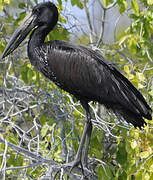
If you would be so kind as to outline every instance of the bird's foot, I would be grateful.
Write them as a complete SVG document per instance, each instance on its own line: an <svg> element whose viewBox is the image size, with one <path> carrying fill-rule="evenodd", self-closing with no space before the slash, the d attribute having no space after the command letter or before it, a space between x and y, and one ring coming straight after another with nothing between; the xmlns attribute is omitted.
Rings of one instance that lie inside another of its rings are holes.
<svg viewBox="0 0 153 180"><path fill-rule="evenodd" d="M86 169L84 168L88 169L88 165L86 163L82 163L83 168Z"/></svg>
<svg viewBox="0 0 153 180"><path fill-rule="evenodd" d="M87 166L87 164L82 164L81 160L76 159L72 162L71 163L70 174L73 169L74 168L79 166L80 164L81 168L82 176L81 180L85 180L89 180L85 174L84 171L84 167L86 170L87 171L88 171ZM84 179L82 179L82 178L83 178Z"/></svg>
<svg viewBox="0 0 153 180"><path fill-rule="evenodd" d="M88 169L88 165L80 160L79 159L75 159L75 160L69 163L68 168L70 168L69 172L71 175L73 168L74 170L74 171L82 173L82 177L81 180L89 180L90 179L89 176L90 178L92 174L93 176L93 172L92 172ZM75 168L77 169L74 169Z"/></svg>
<svg viewBox="0 0 153 180"><path fill-rule="evenodd" d="M83 166L81 160L77 159L75 159L75 160L71 162L71 166L70 171L70 173L73 169L74 168L78 166L80 163L82 174L84 174Z"/></svg>

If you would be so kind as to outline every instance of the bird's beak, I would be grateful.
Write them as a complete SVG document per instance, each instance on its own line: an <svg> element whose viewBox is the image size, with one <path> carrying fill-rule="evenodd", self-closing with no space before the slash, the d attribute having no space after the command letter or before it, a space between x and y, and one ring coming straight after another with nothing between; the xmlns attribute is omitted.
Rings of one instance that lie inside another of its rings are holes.
<svg viewBox="0 0 153 180"><path fill-rule="evenodd" d="M21 43L26 37L31 30L35 27L34 21L36 17L31 13L29 13L23 20L12 36L7 45L2 55L2 58L6 57L8 55L14 51Z"/></svg>

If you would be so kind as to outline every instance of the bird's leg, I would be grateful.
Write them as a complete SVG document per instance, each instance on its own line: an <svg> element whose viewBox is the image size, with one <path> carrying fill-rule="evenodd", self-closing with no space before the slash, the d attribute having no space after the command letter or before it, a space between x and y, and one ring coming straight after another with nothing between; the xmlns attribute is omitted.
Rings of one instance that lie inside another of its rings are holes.
<svg viewBox="0 0 153 180"><path fill-rule="evenodd" d="M90 142L92 130L92 125L90 113L89 114L88 116L87 114L87 118L89 118L88 122L87 135L86 136L85 147L83 159L83 163L84 167L87 167L88 157L88 150Z"/></svg>
<svg viewBox="0 0 153 180"><path fill-rule="evenodd" d="M80 163L81 163L81 158L83 146L85 139L87 131L88 125L88 124L86 121L85 124L82 137L81 138L81 139L77 153L74 161L72 165L71 170Z"/></svg>
<svg viewBox="0 0 153 180"><path fill-rule="evenodd" d="M87 167L88 155L88 150L91 137L92 129L91 115L90 112L88 103L84 102L82 102L82 105L86 113L87 130L86 135L85 147L83 159L83 163L84 167Z"/></svg>
<svg viewBox="0 0 153 180"><path fill-rule="evenodd" d="M87 102L81 101L81 105L82 105L86 113L86 117L87 115L84 127L83 134L81 138L81 139L77 153L74 161L73 162L70 172L75 166L77 166L80 162L81 166L83 172L83 169L81 161L82 152L83 146L86 136L86 135L89 130L88 130L90 122L89 121L90 117L89 119L90 115L89 110L89 106ZM88 138L89 140L87 141L90 141L90 138ZM88 153L88 150L85 151ZM88 144L90 143L86 143ZM88 145L87 146L88 149Z"/></svg>

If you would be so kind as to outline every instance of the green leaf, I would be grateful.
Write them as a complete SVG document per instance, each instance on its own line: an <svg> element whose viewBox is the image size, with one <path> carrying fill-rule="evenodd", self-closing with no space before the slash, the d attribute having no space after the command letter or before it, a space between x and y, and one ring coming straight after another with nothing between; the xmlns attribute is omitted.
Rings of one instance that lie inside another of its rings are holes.
<svg viewBox="0 0 153 180"><path fill-rule="evenodd" d="M129 65L125 65L124 67L124 71L128 74L130 73Z"/></svg>
<svg viewBox="0 0 153 180"><path fill-rule="evenodd" d="M144 170L139 171L138 174L137 172L135 176L135 180L143 180L142 175L142 174Z"/></svg>
<svg viewBox="0 0 153 180"><path fill-rule="evenodd" d="M125 171L123 171L125 170L121 171L119 176L118 179L119 180L127 180L127 175Z"/></svg>
<svg viewBox="0 0 153 180"><path fill-rule="evenodd" d="M153 0L147 0L148 5L153 5Z"/></svg>
<svg viewBox="0 0 153 180"><path fill-rule="evenodd" d="M131 0L131 4L132 10L133 10L135 14L139 14L139 6L137 2L137 0Z"/></svg>
<svg viewBox="0 0 153 180"><path fill-rule="evenodd" d="M43 128L41 130L41 136L44 137L46 136L48 129L49 131L49 127L46 123L44 127L43 125Z"/></svg>
<svg viewBox="0 0 153 180"><path fill-rule="evenodd" d="M21 75L21 79L27 84L28 84L28 80L27 76L28 68L25 63L22 67L21 65L20 71Z"/></svg>
<svg viewBox="0 0 153 180"><path fill-rule="evenodd" d="M3 0L4 3L9 4L10 2L10 0Z"/></svg>
<svg viewBox="0 0 153 180"><path fill-rule="evenodd" d="M3 9L4 4L10 4L10 0L0 0L0 10L4 10Z"/></svg>
<svg viewBox="0 0 153 180"><path fill-rule="evenodd" d="M46 118L47 120L46 115L42 115L40 118L40 124L43 126L46 122Z"/></svg>
<svg viewBox="0 0 153 180"><path fill-rule="evenodd" d="M126 35L122 37L119 41L119 46L127 39L132 35Z"/></svg>
<svg viewBox="0 0 153 180"><path fill-rule="evenodd" d="M129 17L132 19L136 20L140 18L141 17L135 14L129 14Z"/></svg>
<svg viewBox="0 0 153 180"><path fill-rule="evenodd" d="M137 147L137 143L136 140L132 140L131 143L131 148L134 149Z"/></svg>
<svg viewBox="0 0 153 180"><path fill-rule="evenodd" d="M1 0L0 3L0 10L3 10L3 5Z"/></svg>
<svg viewBox="0 0 153 180"><path fill-rule="evenodd" d="M49 118L48 125L51 126L54 124L54 120L51 118Z"/></svg>
<svg viewBox="0 0 153 180"><path fill-rule="evenodd" d="M49 127L50 132L51 131L55 128L56 124L57 123L53 123L52 126Z"/></svg>
<svg viewBox="0 0 153 180"><path fill-rule="evenodd" d="M110 167L105 165L100 165L97 170L97 174L98 174L100 178L98 179L109 180L113 180L113 174Z"/></svg>
<svg viewBox="0 0 153 180"><path fill-rule="evenodd" d="M21 9L24 9L26 6L26 4L22 2L23 3L20 3L18 7Z"/></svg>
<svg viewBox="0 0 153 180"><path fill-rule="evenodd" d="M58 23L58 27L57 25L52 32L48 35L48 39L46 40L53 40L58 39L61 40L59 39L63 40L67 40L68 42L69 38L69 32L65 29L59 24Z"/></svg>
<svg viewBox="0 0 153 180"><path fill-rule="evenodd" d="M144 151L140 153L140 158L143 158L141 159L146 158L149 156L150 152L148 151Z"/></svg>
<svg viewBox="0 0 153 180"><path fill-rule="evenodd" d="M0 41L0 52L2 53L4 50L6 45L5 44L5 43Z"/></svg>
<svg viewBox="0 0 153 180"><path fill-rule="evenodd" d="M23 162L23 157L22 156L18 156L18 158L16 161L16 154L12 153L11 152L11 156L7 159L7 164L9 164L9 166L21 166Z"/></svg>
<svg viewBox="0 0 153 180"><path fill-rule="evenodd" d="M103 4L106 8L109 4L113 3L113 0L103 0Z"/></svg>
<svg viewBox="0 0 153 180"><path fill-rule="evenodd" d="M28 83L29 85L32 81L32 77L34 76L34 72L30 69L32 68L28 68L27 75Z"/></svg>
<svg viewBox="0 0 153 180"><path fill-rule="evenodd" d="M59 5L61 6L62 4L62 0L58 0Z"/></svg>
<svg viewBox="0 0 153 180"><path fill-rule="evenodd" d="M38 0L34 0L35 4L38 4Z"/></svg>
<svg viewBox="0 0 153 180"><path fill-rule="evenodd" d="M72 6L76 5L77 1L78 0L71 0L71 4Z"/></svg>
<svg viewBox="0 0 153 180"><path fill-rule="evenodd" d="M80 9L84 9L82 8L84 7L81 1L79 0L77 4L77 5Z"/></svg>
<svg viewBox="0 0 153 180"><path fill-rule="evenodd" d="M83 5L81 1L79 0L71 0L71 4L72 6L76 5L81 9L83 9Z"/></svg>
<svg viewBox="0 0 153 180"><path fill-rule="evenodd" d="M125 0L117 0L117 2L119 6L119 10L122 15L123 11L124 13L127 7L127 1Z"/></svg>
<svg viewBox="0 0 153 180"><path fill-rule="evenodd" d="M127 154L125 146L125 142L120 142L119 146L118 147L117 155L116 159L118 163L119 163L123 166L126 164L127 160Z"/></svg>

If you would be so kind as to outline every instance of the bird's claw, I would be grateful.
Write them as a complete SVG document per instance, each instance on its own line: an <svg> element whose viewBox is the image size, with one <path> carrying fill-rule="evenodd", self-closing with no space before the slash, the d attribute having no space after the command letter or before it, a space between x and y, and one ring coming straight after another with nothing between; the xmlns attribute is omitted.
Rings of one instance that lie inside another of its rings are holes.
<svg viewBox="0 0 153 180"><path fill-rule="evenodd" d="M70 169L70 173L73 169L74 168L80 164L82 172L83 175L84 173L83 166L81 160L75 159L72 163L72 165Z"/></svg>

